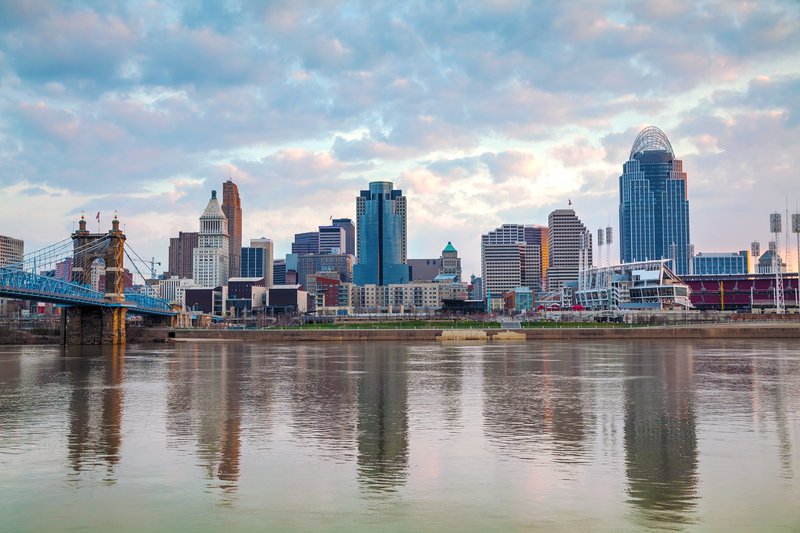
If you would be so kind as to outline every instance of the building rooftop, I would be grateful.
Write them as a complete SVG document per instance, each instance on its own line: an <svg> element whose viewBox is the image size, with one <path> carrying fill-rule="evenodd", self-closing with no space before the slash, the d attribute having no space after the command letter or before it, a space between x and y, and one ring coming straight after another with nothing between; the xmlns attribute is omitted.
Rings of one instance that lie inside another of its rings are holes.
<svg viewBox="0 0 800 533"><path fill-rule="evenodd" d="M443 249L443 253L446 252L456 252L457 254L457 250L455 249L450 241L448 241L447 246Z"/></svg>

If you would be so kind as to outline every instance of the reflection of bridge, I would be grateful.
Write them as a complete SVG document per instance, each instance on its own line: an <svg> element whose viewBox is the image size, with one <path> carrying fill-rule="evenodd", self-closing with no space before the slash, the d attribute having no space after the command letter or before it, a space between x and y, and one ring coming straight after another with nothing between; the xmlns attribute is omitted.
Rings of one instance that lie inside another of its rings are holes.
<svg viewBox="0 0 800 533"><path fill-rule="evenodd" d="M167 301L144 294L125 291L124 257L128 255L125 249L125 236L119 227L119 222L115 216L109 233L90 233L82 216L77 231L68 239L24 256L22 261L0 266L0 297L54 303L64 307L62 315L63 340L65 344L125 344L125 323L127 313L143 315L150 321L171 318L175 313ZM101 259L105 265L104 292L91 288L92 264Z"/></svg>

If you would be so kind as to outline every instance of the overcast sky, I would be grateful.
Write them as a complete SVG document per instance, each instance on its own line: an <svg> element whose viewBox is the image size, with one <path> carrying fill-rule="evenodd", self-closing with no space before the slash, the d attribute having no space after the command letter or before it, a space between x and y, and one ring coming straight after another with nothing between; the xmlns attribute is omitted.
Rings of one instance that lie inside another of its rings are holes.
<svg viewBox="0 0 800 533"><path fill-rule="evenodd" d="M435 2L238 1L208 2L57 2L0 0L0 234L24 238L27 252L66 237L83 210L92 221L100 210L104 232L117 209L132 247L142 256L155 256L166 270L168 239L180 230L195 231L212 188L220 191L230 172L242 195L244 239L265 236L275 240L277 253L287 253L294 233L308 231L334 217L355 217L355 195L372 180L390 180L408 196L409 257L437 257L449 239L463 256L465 274L480 272L480 235L502 223L546 223L549 211L571 204L590 229L618 224L618 178L638 129L653 124L666 131L689 176L691 240L698 251L737 251L758 238L766 249L769 212L800 202L800 7L797 1L718 2L668 1L519 2L515 0Z"/></svg>

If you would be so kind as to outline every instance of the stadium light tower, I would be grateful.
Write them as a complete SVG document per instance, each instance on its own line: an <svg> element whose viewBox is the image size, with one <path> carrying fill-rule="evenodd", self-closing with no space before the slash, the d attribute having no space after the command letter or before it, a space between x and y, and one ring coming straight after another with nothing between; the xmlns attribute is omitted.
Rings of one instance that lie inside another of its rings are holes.
<svg viewBox="0 0 800 533"><path fill-rule="evenodd" d="M795 287L796 305L799 313L800 311L800 213L796 213L792 215L792 231L795 233L797 242L796 259L797 278Z"/></svg>
<svg viewBox="0 0 800 533"><path fill-rule="evenodd" d="M784 310L784 298L782 278L781 267L778 257L779 247L779 241L778 237L782 230L782 220L780 212L770 213L770 231L774 237L775 246L772 258L772 267L776 277L775 288L775 308L777 314L783 314Z"/></svg>

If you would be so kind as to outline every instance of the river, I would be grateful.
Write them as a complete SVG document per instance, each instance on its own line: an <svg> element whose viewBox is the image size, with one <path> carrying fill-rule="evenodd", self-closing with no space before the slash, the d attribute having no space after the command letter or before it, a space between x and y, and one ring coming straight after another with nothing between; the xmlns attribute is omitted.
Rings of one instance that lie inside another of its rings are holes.
<svg viewBox="0 0 800 533"><path fill-rule="evenodd" d="M230 342L189 342L152 346L62 348L42 346L0 346L0 531L89 530L470 531L800 530L800 348L795 341L690 341L678 340L467 344L340 343L268 344Z"/></svg>

